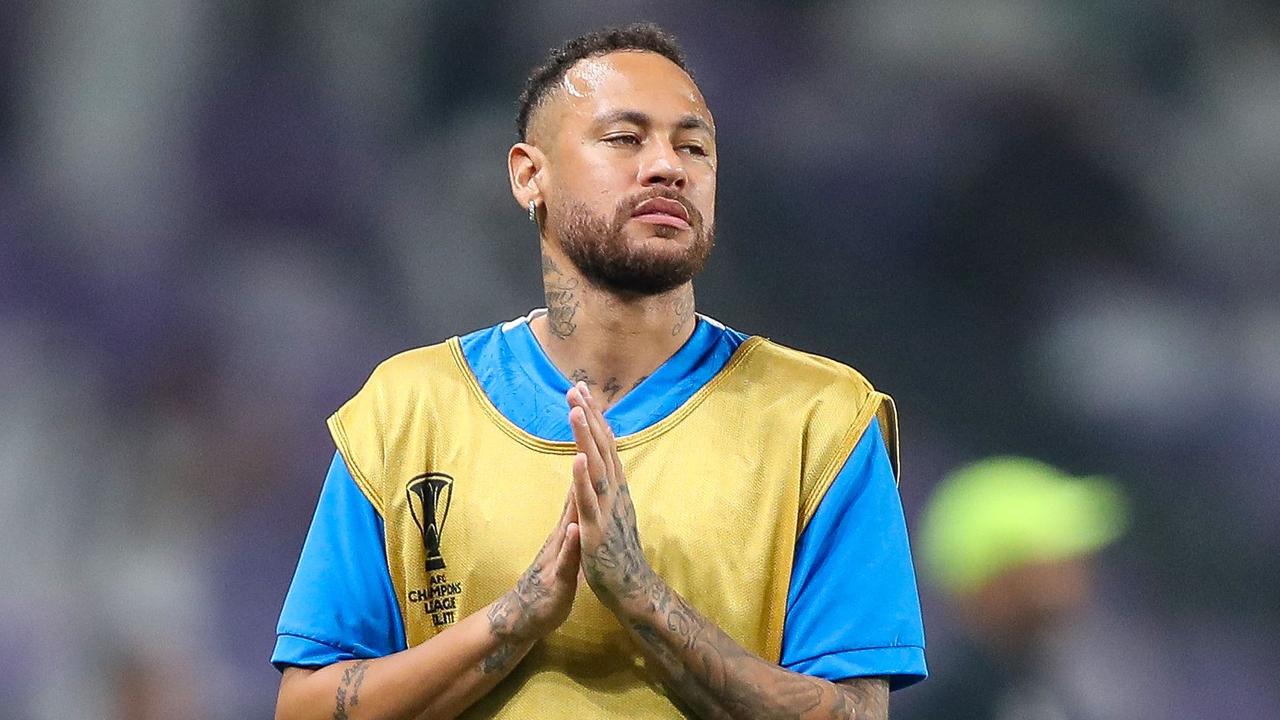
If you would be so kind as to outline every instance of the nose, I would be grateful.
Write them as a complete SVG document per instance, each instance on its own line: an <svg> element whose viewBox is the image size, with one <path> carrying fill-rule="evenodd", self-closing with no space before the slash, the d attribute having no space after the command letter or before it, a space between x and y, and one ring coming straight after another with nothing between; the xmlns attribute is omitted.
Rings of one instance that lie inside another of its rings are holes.
<svg viewBox="0 0 1280 720"><path fill-rule="evenodd" d="M640 168L640 184L646 187L660 185L679 190L683 189L687 181L687 174L681 157L674 147L665 142L656 142L651 144L651 151L645 155Z"/></svg>

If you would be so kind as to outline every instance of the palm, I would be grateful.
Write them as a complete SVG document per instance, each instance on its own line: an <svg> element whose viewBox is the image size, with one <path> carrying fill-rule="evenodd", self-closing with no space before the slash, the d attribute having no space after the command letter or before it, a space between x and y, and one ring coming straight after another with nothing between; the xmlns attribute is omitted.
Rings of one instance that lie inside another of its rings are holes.
<svg viewBox="0 0 1280 720"><path fill-rule="evenodd" d="M503 596L490 607L488 614L493 629L518 637L532 639L543 637L564 622L570 612L576 591L580 552L576 507L570 497L557 525L544 543L531 565L518 579L515 588Z"/></svg>

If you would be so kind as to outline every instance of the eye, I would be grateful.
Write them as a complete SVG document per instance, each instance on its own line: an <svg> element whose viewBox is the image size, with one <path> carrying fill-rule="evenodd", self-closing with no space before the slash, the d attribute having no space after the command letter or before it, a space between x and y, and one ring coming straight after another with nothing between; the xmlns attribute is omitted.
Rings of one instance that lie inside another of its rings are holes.
<svg viewBox="0 0 1280 720"><path fill-rule="evenodd" d="M697 144L687 144L680 146L680 149L695 155L703 156L707 156L708 154L707 150L702 146Z"/></svg>
<svg viewBox="0 0 1280 720"><path fill-rule="evenodd" d="M603 142L613 145L640 145L639 139L636 135L629 133L613 135L603 138Z"/></svg>

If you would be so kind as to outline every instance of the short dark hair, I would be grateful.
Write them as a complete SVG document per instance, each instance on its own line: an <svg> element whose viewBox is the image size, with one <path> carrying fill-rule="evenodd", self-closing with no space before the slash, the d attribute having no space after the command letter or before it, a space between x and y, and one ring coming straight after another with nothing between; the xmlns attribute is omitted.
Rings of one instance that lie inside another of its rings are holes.
<svg viewBox="0 0 1280 720"><path fill-rule="evenodd" d="M541 104L572 66L584 59L619 51L649 51L663 56L688 73L683 54L673 36L652 23L637 23L621 28L606 28L574 38L561 47L552 49L542 64L535 68L528 78L518 100L517 128L520 141L526 141L529 121L534 110Z"/></svg>

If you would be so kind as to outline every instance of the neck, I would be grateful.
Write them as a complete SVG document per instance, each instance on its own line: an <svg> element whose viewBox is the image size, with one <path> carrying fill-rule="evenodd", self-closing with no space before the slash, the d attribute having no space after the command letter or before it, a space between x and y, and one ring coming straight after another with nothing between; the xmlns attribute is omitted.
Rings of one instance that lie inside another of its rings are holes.
<svg viewBox="0 0 1280 720"><path fill-rule="evenodd" d="M543 244L543 281L548 313L532 320L531 330L552 362L569 380L586 382L594 396L602 400L606 407L613 405L675 353L691 335L695 326L693 289L691 282L656 296L623 297L589 284L557 248Z"/></svg>

